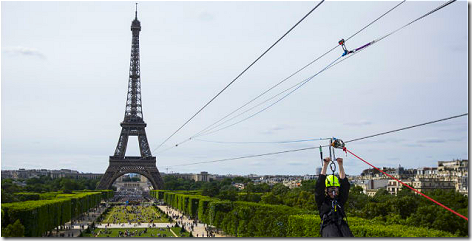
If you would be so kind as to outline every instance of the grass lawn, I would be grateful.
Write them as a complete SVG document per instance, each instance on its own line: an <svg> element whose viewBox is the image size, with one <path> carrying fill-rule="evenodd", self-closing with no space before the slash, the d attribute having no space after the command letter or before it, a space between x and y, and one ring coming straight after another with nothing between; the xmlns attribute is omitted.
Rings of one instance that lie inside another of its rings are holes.
<svg viewBox="0 0 472 241"><path fill-rule="evenodd" d="M128 237L157 237L159 233L160 235L161 233L161 238L165 233L166 237L175 237L173 233L169 231L165 228L148 228L146 233L141 233L139 236L139 233L144 231L146 229L142 228L110 228L112 229L107 229L107 233L104 233L106 229L95 229L94 232L96 235L99 231L101 233L96 237L118 237L120 231L124 233L127 229L130 232L134 232L135 234ZM175 228L171 228L178 237L189 237L189 233L185 232L181 234L180 233L181 228L177 227ZM93 234L87 234L83 233L83 237L95 237L95 235Z"/></svg>
<svg viewBox="0 0 472 241"><path fill-rule="evenodd" d="M151 221L155 223L167 223L170 221L164 217L164 214L154 206L146 206L148 207L140 206L128 206L123 205L119 206L114 206L110 211L105 217L101 223L129 223L127 222L136 223L150 223Z"/></svg>

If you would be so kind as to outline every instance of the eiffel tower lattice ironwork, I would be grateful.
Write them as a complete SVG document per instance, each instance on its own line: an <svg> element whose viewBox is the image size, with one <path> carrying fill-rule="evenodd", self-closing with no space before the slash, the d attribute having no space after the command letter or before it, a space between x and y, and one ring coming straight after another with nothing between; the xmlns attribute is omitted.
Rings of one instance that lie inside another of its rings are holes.
<svg viewBox="0 0 472 241"><path fill-rule="evenodd" d="M141 30L140 22L137 18L137 9L136 7L135 18L132 22L131 28L132 34L132 42L130 64L128 89L125 114L124 119L121 123L122 128L116 149L114 155L109 158L109 166L99 182L98 189L110 189L114 181L119 177L127 173L137 173L146 177L152 184L154 189L163 189L163 181L156 165L156 157L152 157L145 130L146 124L143 119L141 99L140 68L139 45L139 33ZM140 156L125 156L129 136L137 136L140 150Z"/></svg>

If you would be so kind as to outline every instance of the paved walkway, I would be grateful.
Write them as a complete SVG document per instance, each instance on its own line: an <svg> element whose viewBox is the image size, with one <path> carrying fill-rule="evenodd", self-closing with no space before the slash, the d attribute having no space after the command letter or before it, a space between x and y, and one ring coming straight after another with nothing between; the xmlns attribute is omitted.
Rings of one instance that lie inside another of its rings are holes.
<svg viewBox="0 0 472 241"><path fill-rule="evenodd" d="M180 221L180 223L184 224L184 228L189 232L191 232L194 237L209 237L209 233L207 231L206 227L210 227L210 229L215 230L216 230L216 228L212 226L197 222L197 223L187 217L178 210L172 208L168 206L160 205L158 205L158 208L165 213L166 213L170 216L176 216L183 217L174 220L178 222ZM230 237L219 232L213 232L214 237ZM193 225L193 231L191 227L191 226Z"/></svg>
<svg viewBox="0 0 472 241"><path fill-rule="evenodd" d="M96 225L96 228L120 228L150 228L150 226L154 225L151 223L140 223L139 225L136 223L130 223L132 224L126 223L122 223L114 224L110 223L109 225L106 223L101 223L98 225ZM155 226L152 228L167 228L167 226L172 227L174 226L174 223L154 223Z"/></svg>
<svg viewBox="0 0 472 241"><path fill-rule="evenodd" d="M54 229L51 233L51 237L78 237L82 231L83 231L97 219L106 209L105 207L98 207L92 209L88 212L80 216L77 220L73 220L73 224L71 226L71 222L64 223L65 229L57 231L55 230Z"/></svg>
<svg viewBox="0 0 472 241"><path fill-rule="evenodd" d="M212 226L192 220L187 217L179 211L170 207L159 204L158 208L162 211L170 216L175 216L182 217L176 219L171 223L154 223L155 228L160 228L173 227L177 221L181 227L183 223L183 227L189 232L191 232L194 237L209 237L210 233L206 231L209 226L209 230L216 230L216 228ZM51 233L51 237L78 237L82 231L83 231L97 219L106 209L105 207L99 207L90 210L90 212L84 214L71 224L71 222L65 223L65 229L57 231L53 230ZM105 227L110 228L149 228L153 223L140 223L139 225L136 223L118 223L120 224L95 223L96 228L100 228L104 229ZM212 231L213 237L230 237L222 233ZM193 224L193 230L191 229Z"/></svg>

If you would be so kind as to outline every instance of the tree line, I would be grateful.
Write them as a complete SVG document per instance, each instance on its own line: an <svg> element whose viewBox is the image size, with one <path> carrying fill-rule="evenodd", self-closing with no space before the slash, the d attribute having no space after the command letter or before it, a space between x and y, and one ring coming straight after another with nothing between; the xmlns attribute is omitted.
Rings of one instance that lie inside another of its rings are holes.
<svg viewBox="0 0 472 241"><path fill-rule="evenodd" d="M2 197L1 202L6 203L22 201L17 198L14 194L22 192L32 192L36 193L53 192L61 191L64 193L71 193L75 190L96 190L97 185L100 180L98 179L91 179L81 178L77 179L67 178L59 178L53 179L48 176L42 176L34 178L13 180L14 179L6 179L2 180L1 185L1 189ZM20 184L23 183L24 185Z"/></svg>

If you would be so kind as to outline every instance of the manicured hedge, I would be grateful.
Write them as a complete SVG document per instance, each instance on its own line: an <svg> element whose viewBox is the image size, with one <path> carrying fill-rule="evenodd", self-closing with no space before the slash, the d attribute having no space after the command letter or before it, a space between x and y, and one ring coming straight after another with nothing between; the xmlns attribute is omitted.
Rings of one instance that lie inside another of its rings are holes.
<svg viewBox="0 0 472 241"><path fill-rule="evenodd" d="M44 193L40 193L40 200L51 200L55 198L58 194L61 194L61 192L48 192Z"/></svg>
<svg viewBox="0 0 472 241"><path fill-rule="evenodd" d="M167 191L163 190L150 190L150 195L158 200L163 200L164 198L164 193Z"/></svg>
<svg viewBox="0 0 472 241"><path fill-rule="evenodd" d="M25 227L25 237L39 237L47 231L51 230L56 227L63 224L71 219L71 200L63 198L62 199L52 200L48 200L30 201L10 203L2 204L2 209L5 216L6 225L12 224L18 219Z"/></svg>
<svg viewBox="0 0 472 241"><path fill-rule="evenodd" d="M114 191L112 190L97 190L100 191L102 194L102 200L107 200L113 197L114 197Z"/></svg>
<svg viewBox="0 0 472 241"><path fill-rule="evenodd" d="M200 220L203 220L206 215L208 215L208 211L209 203L214 199L205 196L199 200L197 215L199 215L196 217Z"/></svg>
<svg viewBox="0 0 472 241"><path fill-rule="evenodd" d="M198 195L188 195L188 192L172 192L168 191L163 193L164 201L170 206L192 217L197 217L205 223L215 226L223 230L230 235L242 237L285 237L287 232L288 216L295 214L309 213L307 211L282 205L272 205L249 202L238 201L234 202L228 201L222 201L216 198L212 198Z"/></svg>
<svg viewBox="0 0 472 241"><path fill-rule="evenodd" d="M244 193L238 193L237 200L240 201L258 202L260 202L262 198L263 194L264 193L248 193L250 194Z"/></svg>
<svg viewBox="0 0 472 241"><path fill-rule="evenodd" d="M92 193L88 193L66 194L60 194L55 197L58 198L70 198L71 200L71 210L72 218L76 218L77 217L81 214L87 211L91 208L96 206L100 203L102 195L101 192L90 192Z"/></svg>
<svg viewBox="0 0 472 241"><path fill-rule="evenodd" d="M14 223L16 220L20 220L21 224L25 226L25 237L40 237L46 232L69 221L73 218L87 211L91 208L96 206L101 202L102 192L81 192L83 193L67 194L58 194L54 193L56 199L50 200L43 200L19 202L2 204L1 208L4 216L2 220L2 225L6 225Z"/></svg>
<svg viewBox="0 0 472 241"><path fill-rule="evenodd" d="M227 214L225 221L221 224L221 228L231 235L241 237L286 237L287 235L288 219L290 215L307 213L307 211L282 205L274 205L237 201L233 203L233 208L230 213ZM217 222L216 225L220 225Z"/></svg>
<svg viewBox="0 0 472 241"><path fill-rule="evenodd" d="M348 217L349 226L355 237L457 237L457 236L448 232L438 230L394 224L395 225L389 225L376 221L369 220L356 217ZM319 215L291 215L288 220L288 230L287 237L320 237L320 225L319 227L320 219Z"/></svg>
<svg viewBox="0 0 472 241"><path fill-rule="evenodd" d="M194 196L190 196L187 208L187 212L190 217L193 218L197 217L198 213L199 204L201 199L205 199L207 197L203 196L196 195Z"/></svg>
<svg viewBox="0 0 472 241"><path fill-rule="evenodd" d="M19 201L23 201L38 200L40 199L40 194L38 193L33 193L23 192L21 193L14 193L14 197L16 197Z"/></svg>

